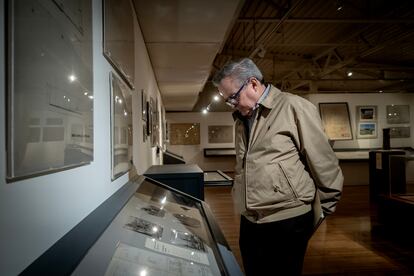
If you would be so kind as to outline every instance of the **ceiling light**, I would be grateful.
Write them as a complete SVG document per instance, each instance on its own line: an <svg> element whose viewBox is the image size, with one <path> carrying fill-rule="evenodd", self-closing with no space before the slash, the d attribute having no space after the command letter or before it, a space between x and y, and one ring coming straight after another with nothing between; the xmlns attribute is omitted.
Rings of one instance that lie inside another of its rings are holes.
<svg viewBox="0 0 414 276"><path fill-rule="evenodd" d="M347 76L350 77L354 74L353 73L352 71L348 71Z"/></svg>
<svg viewBox="0 0 414 276"><path fill-rule="evenodd" d="M213 97L214 101L218 102L220 99L218 95L216 95Z"/></svg>
<svg viewBox="0 0 414 276"><path fill-rule="evenodd" d="M379 93L383 93L383 90L379 90Z"/></svg>
<svg viewBox="0 0 414 276"><path fill-rule="evenodd" d="M209 111L205 108L202 110L202 114L207 114L208 112Z"/></svg>

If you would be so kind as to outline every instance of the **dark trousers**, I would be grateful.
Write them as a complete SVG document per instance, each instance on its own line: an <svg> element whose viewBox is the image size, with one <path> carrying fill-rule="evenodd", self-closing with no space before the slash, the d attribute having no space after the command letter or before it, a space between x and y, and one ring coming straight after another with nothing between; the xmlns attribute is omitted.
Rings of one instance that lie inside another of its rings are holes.
<svg viewBox="0 0 414 276"><path fill-rule="evenodd" d="M245 272L247 276L258 275L280 275L284 276L289 275L301 275L304 257L306 250L308 241L312 234L313 226L313 212L311 211L303 215L288 219L269 223L257 224L251 222L243 216L241 216L239 243Z"/></svg>

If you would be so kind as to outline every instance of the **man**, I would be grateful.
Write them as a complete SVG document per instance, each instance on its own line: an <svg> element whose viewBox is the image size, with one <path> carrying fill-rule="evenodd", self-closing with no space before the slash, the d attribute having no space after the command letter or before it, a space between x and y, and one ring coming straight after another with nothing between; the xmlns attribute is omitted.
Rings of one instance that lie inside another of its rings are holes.
<svg viewBox="0 0 414 276"><path fill-rule="evenodd" d="M239 61L227 63L214 77L213 82L226 102L234 109L235 124L236 166L233 195L241 213L240 232L239 242L245 271L247 275L300 275L308 241L314 230L314 213L311 208L317 192L320 198L323 214L327 215L333 213L342 192L343 176L334 153L324 132L319 115L314 105L299 96L283 92L271 85L264 84L262 73L250 59L246 58Z"/></svg>

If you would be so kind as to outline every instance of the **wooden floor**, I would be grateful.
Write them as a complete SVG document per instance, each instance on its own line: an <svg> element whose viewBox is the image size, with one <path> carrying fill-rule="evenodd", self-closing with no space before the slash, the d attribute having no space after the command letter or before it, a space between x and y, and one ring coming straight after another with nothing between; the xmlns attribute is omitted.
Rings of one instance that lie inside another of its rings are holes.
<svg viewBox="0 0 414 276"><path fill-rule="evenodd" d="M342 198L336 212L327 218L310 240L305 258L303 275L414 275L414 233L412 238L396 239L395 235L386 234L376 220L376 206L369 203L368 186L345 186ZM238 245L239 231L239 217L235 216L229 187L205 187L205 200L210 206L237 260L242 268L241 256Z"/></svg>

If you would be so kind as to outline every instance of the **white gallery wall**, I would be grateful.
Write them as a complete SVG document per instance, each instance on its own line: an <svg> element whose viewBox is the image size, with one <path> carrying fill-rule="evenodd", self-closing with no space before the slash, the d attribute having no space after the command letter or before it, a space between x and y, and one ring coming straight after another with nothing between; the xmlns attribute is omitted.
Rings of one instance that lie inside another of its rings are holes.
<svg viewBox="0 0 414 276"><path fill-rule="evenodd" d="M204 158L204 148L234 148L234 130L233 133L233 143L208 143L208 126L234 126L234 121L231 112L212 112L207 114L203 114L199 112L182 112L184 113L176 112L170 113L166 112L166 119L171 129L171 124L180 123L200 123L200 145L171 145L171 138L170 140L170 144L167 144L167 149L172 152L177 154L183 156L187 164L198 164L201 169L205 171L215 170L230 171L234 171L235 161L235 157L208 157Z"/></svg>
<svg viewBox="0 0 414 276"><path fill-rule="evenodd" d="M350 118L352 129L353 139L344 141L335 141L334 146L335 149L347 149L354 148L358 149L377 148L382 148L382 128L399 127L410 127L410 138L391 138L391 147L413 147L414 143L414 130L412 126L414 125L414 95L406 93L388 93L366 94L348 93L350 94L309 94L306 98L318 107L319 103L336 102L344 102L348 103ZM357 106L366 106L364 105L377 106L377 137L372 139L358 139L356 135L357 129ZM386 113L386 105L409 105L410 113L410 123L404 124L387 124Z"/></svg>
<svg viewBox="0 0 414 276"><path fill-rule="evenodd" d="M391 147L413 147L414 143L414 131L412 126L414 122L414 95L405 93L380 93L376 94L311 94L304 96L318 108L319 103L336 102L344 102L348 103L353 139L344 141L335 141L334 146L335 149L359 149L382 148L382 128L395 127L410 127L411 133L409 138L395 138L391 139ZM174 123L200 123L200 134L201 136L200 145L166 145L170 151L183 156L187 163L193 163L198 164L204 171L213 170L234 171L235 158L225 157L210 157L204 158L203 149L207 147L216 148L230 148L234 147L234 143L222 144L208 144L208 125L233 125L233 120L230 112L225 112L219 113L213 112L208 114L194 113L167 113L167 120L169 124ZM356 134L356 129L357 125L356 118L356 106L373 105L377 106L377 137L372 139L357 139ZM368 185L368 166L367 162L352 163L346 163L344 160L341 164L346 175L346 185ZM410 123L406 124L388 124L386 118L386 106L391 104L398 105L410 105Z"/></svg>
<svg viewBox="0 0 414 276"><path fill-rule="evenodd" d="M5 48L6 44L4 20L0 20L0 103L1 107L0 120L0 195L0 275L15 275L19 273L109 197L125 184L129 179L129 175L125 174L114 181L111 180L110 113L110 98L109 75L113 69L102 54L102 0L93 0L93 48L94 136L94 158L91 164L68 170L27 179L6 184L6 153L5 149L6 135L6 120L5 107L6 103L5 78ZM160 162L155 150L149 142L143 143L142 130L140 89L145 89L148 97L158 97L158 104L162 104L150 61L145 47L140 29L135 19L135 90L132 97L133 111L133 161L139 174L145 171L149 166ZM5 19L4 0L0 0L0 18Z"/></svg>

